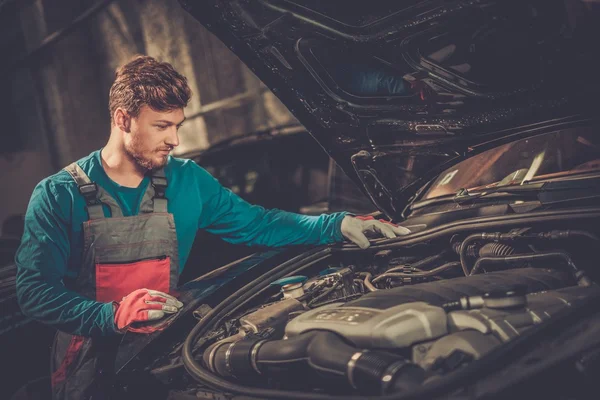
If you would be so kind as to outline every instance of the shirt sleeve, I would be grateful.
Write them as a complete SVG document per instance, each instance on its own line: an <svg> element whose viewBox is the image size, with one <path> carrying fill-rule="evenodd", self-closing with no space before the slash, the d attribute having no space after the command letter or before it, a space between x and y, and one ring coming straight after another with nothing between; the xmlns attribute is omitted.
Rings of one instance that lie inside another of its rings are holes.
<svg viewBox="0 0 600 400"><path fill-rule="evenodd" d="M202 168L194 164L203 204L202 212L200 217L199 228L220 236L225 240L231 243L272 247L279 247L291 245L319 245L340 242L344 240L340 230L341 222L346 213L342 212L315 216L308 216L275 209L268 210L259 205L252 205L245 201L228 189L223 187L215 178Z"/></svg>
<svg viewBox="0 0 600 400"><path fill-rule="evenodd" d="M67 289L63 284L70 252L70 244L69 239L71 219L71 196L66 190L62 193L58 193L50 181L46 179L36 186L32 194L25 218L24 234L15 258L17 269L16 285L19 304L23 313L27 316L65 332L85 336L107 336L117 333L114 323L113 303L103 303L92 300Z"/></svg>

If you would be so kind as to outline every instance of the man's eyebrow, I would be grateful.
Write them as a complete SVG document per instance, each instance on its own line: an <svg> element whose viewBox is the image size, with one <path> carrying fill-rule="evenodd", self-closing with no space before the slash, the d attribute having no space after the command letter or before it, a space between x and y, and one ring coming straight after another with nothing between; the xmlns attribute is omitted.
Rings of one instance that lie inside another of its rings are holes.
<svg viewBox="0 0 600 400"><path fill-rule="evenodd" d="M163 123L168 125L172 125L175 124L171 121L167 120L158 120L154 122L157 123ZM186 119L184 116L184 119L176 125L181 125Z"/></svg>

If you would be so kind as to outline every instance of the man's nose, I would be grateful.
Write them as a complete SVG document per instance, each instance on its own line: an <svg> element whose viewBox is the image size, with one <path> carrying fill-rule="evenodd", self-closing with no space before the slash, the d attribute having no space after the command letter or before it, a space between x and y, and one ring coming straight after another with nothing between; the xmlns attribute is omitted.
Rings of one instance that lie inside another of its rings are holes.
<svg viewBox="0 0 600 400"><path fill-rule="evenodd" d="M172 127L170 130L169 135L165 142L169 145L175 147L179 146L179 140L177 127Z"/></svg>

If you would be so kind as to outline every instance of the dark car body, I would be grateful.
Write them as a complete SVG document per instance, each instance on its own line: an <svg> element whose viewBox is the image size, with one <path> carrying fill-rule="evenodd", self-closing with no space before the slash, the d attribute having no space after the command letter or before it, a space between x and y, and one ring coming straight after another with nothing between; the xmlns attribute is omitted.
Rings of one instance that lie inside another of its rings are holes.
<svg viewBox="0 0 600 400"><path fill-rule="evenodd" d="M180 0L185 9L233 50L274 92L386 218L411 229L409 236L374 241L366 252L351 245L288 249L258 254L182 286L182 298L186 306L166 331L147 336L127 335L117 357L118 390L120 397L330 399L348 398L473 399L505 398L588 399L597 398L600 361L600 270L597 260L600 185L597 101L593 101L599 89L598 9L592 1L385 1L375 2L264 0L258 1ZM298 281L304 279L300 296L291 293Z"/></svg>

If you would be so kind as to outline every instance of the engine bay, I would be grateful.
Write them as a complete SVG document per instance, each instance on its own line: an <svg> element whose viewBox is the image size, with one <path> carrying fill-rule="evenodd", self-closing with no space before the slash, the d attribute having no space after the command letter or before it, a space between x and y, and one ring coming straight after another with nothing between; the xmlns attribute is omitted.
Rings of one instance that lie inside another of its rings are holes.
<svg viewBox="0 0 600 400"><path fill-rule="evenodd" d="M317 250L287 262L288 267L283 277L272 279L267 276L253 282L220 304L221 313L209 313L201 320L204 330L200 336L195 328L186 341L193 350L182 355L186 370L199 383L214 388L208 376L235 386L288 393L339 396L363 395L372 396L406 393L475 362L508 342L599 292L590 252L599 239L592 231L584 230L519 228L505 231L483 232L449 236L396 249L392 246L374 252L344 251L323 253Z"/></svg>

